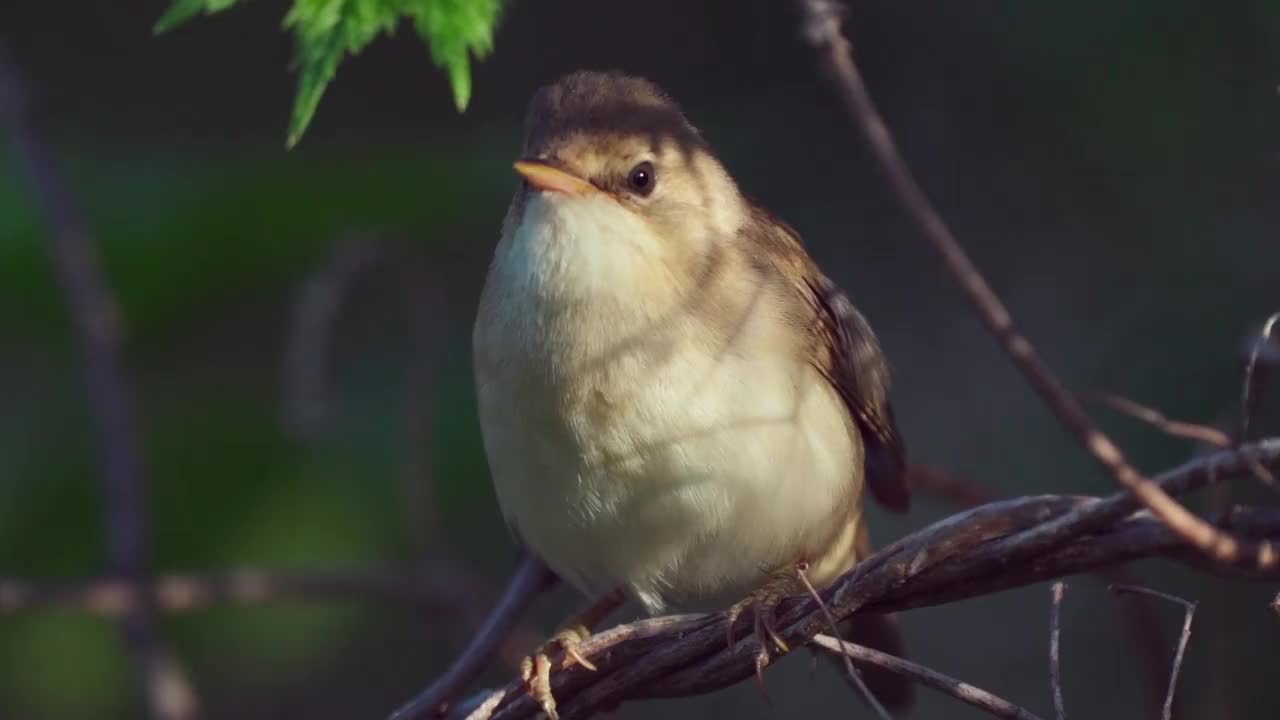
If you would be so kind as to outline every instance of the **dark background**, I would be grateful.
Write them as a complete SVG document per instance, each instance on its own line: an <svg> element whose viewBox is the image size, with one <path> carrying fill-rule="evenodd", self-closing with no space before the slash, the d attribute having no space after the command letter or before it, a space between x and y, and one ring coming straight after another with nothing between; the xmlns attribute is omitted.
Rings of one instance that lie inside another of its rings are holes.
<svg viewBox="0 0 1280 720"><path fill-rule="evenodd" d="M0 38L38 95L67 173L86 209L126 320L128 369L136 384L149 474L153 560L159 570L411 566L443 553L498 588L515 561L488 482L474 412L468 353L473 308L510 191L524 105L536 87L571 69L616 67L650 76L679 97L745 188L799 228L821 263L873 320L895 368L897 411L913 458L978 480L995 495L1110 492L1112 486L1059 427L998 352L886 189L801 39L791 2L512 2L497 32L495 55L475 66L472 108L457 115L444 78L408 30L345 62L300 147L282 147L294 86L282 1L260 0L157 38L149 32L165 3L5 1L0 7ZM970 2L853 2L848 26L870 85L921 180L1046 357L1073 388L1114 390L1191 420L1231 422L1237 411L1242 350L1249 335L1279 304L1280 3L1272 1ZM0 157L0 576L65 577L93 574L104 565L102 509L75 338L46 260L44 228L6 150ZM379 718L441 671L460 646L459 621L357 602L205 610L164 620L213 718ZM65 611L0 617L0 717L35 720L140 717L127 660L110 623ZM1187 718L1274 718L1280 621L1264 607L1275 586L1227 585L1157 561L1136 567L1144 583L1201 601L1181 688ZM904 616L915 658L1050 715L1047 675L1048 589L1040 586ZM1067 709L1075 717L1155 717L1143 703L1146 672L1123 630L1117 601L1094 578L1076 578L1066 594L1062 651ZM772 708L749 685L695 700L627 706L622 715L785 717L867 712L825 665L812 677L799 658L770 673ZM299 289L351 252L353 238L373 238L381 262L358 274L335 319L331 350L289 359ZM1196 449L1125 420L1105 419L1142 469L1155 470L1186 460ZM881 543L951 511L925 496L907 518L871 517ZM971 710L925 691L913 717L979 717ZM580 601L564 590L538 604L537 620L545 631ZM1172 648L1181 614L1171 606L1160 615ZM1257 494L1240 480L1236 500Z"/></svg>

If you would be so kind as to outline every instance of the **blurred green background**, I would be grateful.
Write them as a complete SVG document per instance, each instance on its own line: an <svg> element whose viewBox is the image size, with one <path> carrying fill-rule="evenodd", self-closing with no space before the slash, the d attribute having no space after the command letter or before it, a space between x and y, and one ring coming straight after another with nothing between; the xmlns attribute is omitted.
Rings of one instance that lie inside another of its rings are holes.
<svg viewBox="0 0 1280 720"><path fill-rule="evenodd" d="M515 561L489 485L474 412L468 353L473 308L510 191L524 105L536 87L576 67L620 68L652 77L681 100L745 188L800 229L818 259L875 323L896 371L895 402L912 457L978 480L995 494L1110 492L1111 486L1056 424L988 339L886 189L801 39L792 3L764 0L510 3L491 58L475 66L472 107L457 115L445 79L409 31L378 42L342 67L301 146L285 153L283 136L294 89L281 1L261 0L157 38L149 30L166 4L8 1L0 5L0 40L28 79L51 127L60 160L87 212L126 322L128 371L136 383L149 479L151 545L156 569L427 567L444 555L498 589ZM1192 421L1232 421L1245 339L1280 302L1280 97L1280 3L1272 1L852 2L848 26L871 86L919 177L1049 361L1074 388L1114 390ZM0 575L47 578L90 576L104 565L102 508L75 339L45 251L45 229L4 145L0 161ZM211 718L379 718L442 670L461 644L456 620L355 602L209 610L165 617L164 628L190 669ZM140 718L127 661L110 623L65 611L0 616L0 719ZM1184 717L1275 718L1279 705L1280 622L1264 607L1275 586L1229 585L1155 561L1137 566L1143 581L1202 602L1182 681ZM916 659L1048 714L1046 587L1036 587L909 614L902 619ZM1123 631L1117 603L1095 579L1073 580L1064 605L1063 664L1068 712L1077 717L1151 717L1145 671ZM867 712L826 666L812 678L803 659L771 672L772 708L749 685L702 698L623 707L622 716L790 717ZM373 253L333 313L329 342L296 339L299 298L363 252ZM1196 449L1124 420L1105 420L1142 468L1154 470L1186 460ZM907 518L871 517L880 543L950 512L942 502L923 496ZM982 717L925 690L912 717ZM546 630L580 601L564 590L540 602L535 619ZM1180 613L1172 607L1160 616L1172 648ZM1235 500L1265 497L1238 481Z"/></svg>

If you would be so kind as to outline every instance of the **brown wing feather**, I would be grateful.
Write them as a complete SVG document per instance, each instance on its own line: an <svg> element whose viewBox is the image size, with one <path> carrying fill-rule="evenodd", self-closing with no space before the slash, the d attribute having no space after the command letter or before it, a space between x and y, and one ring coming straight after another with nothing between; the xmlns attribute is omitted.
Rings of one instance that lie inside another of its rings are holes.
<svg viewBox="0 0 1280 720"><path fill-rule="evenodd" d="M889 398L890 380L888 365L875 334L867 320L835 284L821 272L805 250L798 233L757 205L755 222L758 232L752 233L770 257L771 263L801 294L816 321L813 364L827 377L844 401L862 437L866 455L866 483L872 494L881 504L896 512L904 512L909 508L910 492L905 471L905 454Z"/></svg>

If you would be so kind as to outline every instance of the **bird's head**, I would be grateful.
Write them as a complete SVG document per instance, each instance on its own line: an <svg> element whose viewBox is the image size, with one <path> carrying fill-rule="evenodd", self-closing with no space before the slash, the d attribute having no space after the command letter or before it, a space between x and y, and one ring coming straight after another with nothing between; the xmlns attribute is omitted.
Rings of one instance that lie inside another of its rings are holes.
<svg viewBox="0 0 1280 720"><path fill-rule="evenodd" d="M694 126L666 93L647 80L616 73L579 71L537 91L527 112L523 156L514 166L524 181L516 196L517 222L558 222L570 226L599 228L597 243L615 242L664 246L647 248L663 255L692 253L704 255L710 245L732 235L746 218L745 203L735 183Z"/></svg>

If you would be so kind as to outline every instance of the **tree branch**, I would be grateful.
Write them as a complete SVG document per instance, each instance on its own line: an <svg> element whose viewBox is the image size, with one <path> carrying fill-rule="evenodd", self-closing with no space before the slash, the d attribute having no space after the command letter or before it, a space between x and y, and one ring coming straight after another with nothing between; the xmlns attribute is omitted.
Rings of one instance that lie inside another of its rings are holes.
<svg viewBox="0 0 1280 720"><path fill-rule="evenodd" d="M1245 368L1242 395L1241 439L1248 439L1252 423L1257 414L1261 411L1267 367L1267 363L1262 361L1263 351L1266 346L1273 342L1273 333L1280 320L1280 311L1268 317L1251 346Z"/></svg>
<svg viewBox="0 0 1280 720"><path fill-rule="evenodd" d="M119 321L115 302L103 280L93 240L75 200L60 173L17 72L0 50L0 122L9 128L16 156L49 226L49 253L81 341L84 377L91 404L97 452L102 466L103 492L107 506L108 546L112 572L141 583L147 575L146 522L146 495L139 440L128 380L120 365ZM198 700L174 654L154 629L149 606L141 603L119 619L127 648L141 674L143 690L151 716L165 720L185 720L199 716Z"/></svg>
<svg viewBox="0 0 1280 720"><path fill-rule="evenodd" d="M1184 619L1179 640L1172 664L1167 692L1162 710L1162 720L1172 720L1177 683L1186 649L1191 633L1191 628L1196 608L1196 603L1165 593L1143 587L1128 585L1112 585L1109 589L1117 595L1127 594L1154 597L1182 606L1184 610Z"/></svg>
<svg viewBox="0 0 1280 720"><path fill-rule="evenodd" d="M1147 696L1152 708L1160 708L1166 695L1167 668L1171 660L1171 653L1165 651L1163 644L1164 634L1155 609L1155 599L1139 595L1133 598L1134 602L1121 604L1120 608L1127 616L1123 626L1142 660L1147 680ZM962 510L998 500L998 498L976 483L938 468L912 466L908 468L910 486L922 493L941 499ZM1135 581L1129 569L1123 566L1102 567L1094 574L1107 585L1133 585ZM1253 464L1249 468L1256 474L1260 466Z"/></svg>
<svg viewBox="0 0 1280 720"><path fill-rule="evenodd" d="M1060 647L1061 613L1061 606L1066 586L1064 582L1058 581L1052 585L1051 594L1050 651L1050 682L1053 699L1056 720L1066 720L1066 715L1061 680Z"/></svg>
<svg viewBox="0 0 1280 720"><path fill-rule="evenodd" d="M897 541L864 561L821 595L837 622L857 612L885 613L945 603L1120 564L1138 558L1165 556L1215 573L1243 577L1270 577L1256 568L1209 562L1162 522L1139 508L1130 493L1122 492L1103 498L1045 495L991 503L951 516ZM755 637L749 632L731 648L726 648L723 613L645 619L606 630L587 639L579 650L600 668L594 673L574 666L553 674L552 685L564 718L580 718L630 699L703 694L741 681L754 675ZM1201 457L1158 476L1163 491L1177 495L1210 485L1247 471L1249 463L1280 464L1280 437ZM815 600L803 596L785 601L778 609L777 629L790 648L801 647L826 628L827 622ZM1237 509L1216 519L1216 526L1251 541L1280 542L1280 510ZM508 685L501 701L484 703L495 719L531 718L539 711L518 680ZM397 720L432 716L424 705L419 712L398 714ZM1051 546L1042 542L1047 533L1061 540ZM752 619L743 617L741 632ZM774 657L784 654L769 647Z"/></svg>
<svg viewBox="0 0 1280 720"><path fill-rule="evenodd" d="M832 0L796 0L803 14L803 26L809 42L820 51L852 118L861 131L887 180L914 221L939 255L988 330L1057 418L1117 483L1194 546L1221 563L1250 565L1269 570L1280 569L1280 553L1232 537L1200 519L1136 470L1113 441L1096 427L1082 406L1042 360L1031 343L1017 328L1007 307L998 298L912 175L867 89L853 57L851 45L841 30L843 7Z"/></svg>
<svg viewBox="0 0 1280 720"><path fill-rule="evenodd" d="M826 635L816 635L811 643L822 649L858 662L875 666L903 675L946 694L956 699L985 711L998 718L1009 720L1042 720L1038 716L1025 709L986 691L950 677L926 667L873 649L854 644Z"/></svg>
<svg viewBox="0 0 1280 720"><path fill-rule="evenodd" d="M391 720L434 717L445 711L462 687L471 682L481 673L499 645L517 620L526 610L536 596L559 580L542 562L529 554L522 561L503 595L481 629L476 634L472 642L443 676L392 714Z"/></svg>

